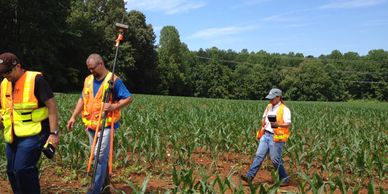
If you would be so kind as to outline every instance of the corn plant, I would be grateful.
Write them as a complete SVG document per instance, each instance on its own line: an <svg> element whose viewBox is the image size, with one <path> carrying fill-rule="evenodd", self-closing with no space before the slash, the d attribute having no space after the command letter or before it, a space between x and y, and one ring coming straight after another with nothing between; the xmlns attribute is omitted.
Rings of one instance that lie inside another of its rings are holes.
<svg viewBox="0 0 388 194"><path fill-rule="evenodd" d="M255 139L255 134L268 101L251 101L144 95L135 95L131 105L122 109L120 127L115 131L114 156L114 167L124 171L134 167L153 174L162 172L154 167L161 163L174 170L164 173L170 175L173 188L166 188L167 192L196 192L209 193L228 192L241 193L249 189L253 193L275 191L277 182L271 185L254 185L244 186L235 183L225 175L218 174L218 167L225 152L250 156L256 151L258 143ZM377 192L384 189L381 183L387 180L388 166L388 118L388 103L379 102L291 102L285 104L291 109L292 117L291 135L283 150L283 158L288 159L285 165L299 187L299 192L331 192L337 189L344 193L366 190ZM86 170L86 161L89 156L90 147L84 125L79 118L72 132L67 132L66 125L80 94L55 94L59 113L60 143L54 160L57 167L83 174ZM5 155L0 153L0 175L5 181ZM202 166L193 159L198 155L211 160L210 165ZM1 143L0 152L5 153L5 144ZM242 161L235 159L236 165L242 166ZM204 173L198 176L200 168L204 168ZM43 167L51 163L42 163Z"/></svg>

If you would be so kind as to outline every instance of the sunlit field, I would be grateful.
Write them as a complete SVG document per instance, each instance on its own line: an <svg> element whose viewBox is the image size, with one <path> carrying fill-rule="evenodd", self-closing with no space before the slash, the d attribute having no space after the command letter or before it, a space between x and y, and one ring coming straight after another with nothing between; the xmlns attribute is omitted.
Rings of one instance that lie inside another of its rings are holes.
<svg viewBox="0 0 388 194"><path fill-rule="evenodd" d="M388 190L388 104L376 102L286 102L292 113L292 134L284 149L283 156L286 168L290 176L291 185L282 189L268 157L252 184L246 184L239 179L239 175L247 171L257 147L255 134L267 101L245 101L145 95L135 95L133 103L122 111L122 123L115 135L114 166L112 177L112 193L143 193L147 192L160 193L264 193L271 192L312 193L382 193ZM61 141L54 160L49 160L43 156L40 164L42 192L47 193L85 193L90 180L86 173L86 167L89 151L87 137L80 119L72 132L66 132L66 123L72 112L79 94L56 94L60 118ZM11 192L6 176L5 146L3 142L0 148L1 192Z"/></svg>

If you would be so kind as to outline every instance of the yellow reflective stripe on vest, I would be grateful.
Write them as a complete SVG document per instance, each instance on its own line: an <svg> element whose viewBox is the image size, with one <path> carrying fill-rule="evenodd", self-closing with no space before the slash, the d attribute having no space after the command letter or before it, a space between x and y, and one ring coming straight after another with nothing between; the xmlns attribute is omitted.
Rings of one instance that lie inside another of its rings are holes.
<svg viewBox="0 0 388 194"><path fill-rule="evenodd" d="M274 129L274 133L273 140L276 142L286 142L288 140L289 134L289 130L290 129L286 128L279 127ZM278 110L277 111L276 118L277 116L277 122L281 124L285 124L284 123L283 115L285 106L283 103L281 103Z"/></svg>
<svg viewBox="0 0 388 194"><path fill-rule="evenodd" d="M278 109L276 114L277 122L279 122L283 124L284 122L283 116L284 110L284 106L285 108L284 104L281 103Z"/></svg>
<svg viewBox="0 0 388 194"><path fill-rule="evenodd" d="M33 73L27 73L26 78L24 85L23 98L23 103L27 103L29 100L31 88L32 77L34 76L34 79L36 75L37 74L33 75Z"/></svg>
<svg viewBox="0 0 388 194"><path fill-rule="evenodd" d="M26 137L36 135L40 133L42 129L41 123L40 122L48 118L48 108L44 107L38 108L38 101L34 94L35 82L36 75L42 74L39 72L26 71L16 82L14 91L20 91L13 93L12 84L8 80L4 79L1 84L1 103L2 115L4 127L4 138L7 143L13 143L13 134L19 137Z"/></svg>
<svg viewBox="0 0 388 194"><path fill-rule="evenodd" d="M97 126L98 122L97 120L89 120L86 118L82 118L82 120L85 125L86 126L88 127ZM112 117L107 117L106 120L105 127L110 126L110 124L112 121ZM102 123L102 119L100 122Z"/></svg>
<svg viewBox="0 0 388 194"><path fill-rule="evenodd" d="M13 137L12 126L11 116L10 111L12 110L8 108L6 109L2 109L2 116L4 128L4 136L5 142L10 143L14 142L13 141Z"/></svg>
<svg viewBox="0 0 388 194"><path fill-rule="evenodd" d="M4 136L5 142L10 143L14 142L13 141L12 121L11 117L12 111L11 106L12 108L12 103L11 94L6 94L10 91L12 91L12 84L7 84L10 83L7 79L3 79L1 83L1 89L0 93L1 97L1 115L3 120L4 130ZM10 89L7 88L10 87Z"/></svg>
<svg viewBox="0 0 388 194"><path fill-rule="evenodd" d="M7 96L2 94L2 93L7 91L8 81L5 80L7 79L3 79L3 81L1 83L1 104L2 106L6 104L7 101L5 96Z"/></svg>
<svg viewBox="0 0 388 194"><path fill-rule="evenodd" d="M264 135L265 131L265 127L263 126L265 126L262 122L262 126L261 129L257 131L256 135L256 139L259 139ZM272 105L270 104L268 104L265 110L264 117L265 118L267 117L268 112ZM265 120L263 121L266 122Z"/></svg>
<svg viewBox="0 0 388 194"><path fill-rule="evenodd" d="M26 137L36 135L40 133L41 131L41 123L39 123L47 118L48 118L48 109L47 107L43 107L30 111L32 110L14 110L13 115L14 113L14 119L15 135L19 137Z"/></svg>
<svg viewBox="0 0 388 194"><path fill-rule="evenodd" d="M14 109L33 109L37 107L38 105L38 103L36 102L25 102L16 104L13 105Z"/></svg>
<svg viewBox="0 0 388 194"><path fill-rule="evenodd" d="M109 81L111 78L112 74L110 71L105 78L102 84L103 89L102 92L102 99L101 97L102 103L104 103L103 100L103 96L104 98L105 94L109 87Z"/></svg>
<svg viewBox="0 0 388 194"><path fill-rule="evenodd" d="M100 112L103 105L103 97L105 96L105 92L109 89L109 82L114 75L110 72L108 72L101 84L99 91L93 91L93 84L94 79L93 75L90 75L85 79L83 91L82 95L84 104L82 114L82 120L86 127L94 130L97 127L100 116ZM114 119L109 112L106 118L106 122L105 126L110 126L111 123L119 120L120 116L120 110L115 110ZM94 96L94 92L97 94ZM113 78L116 79L116 77Z"/></svg>

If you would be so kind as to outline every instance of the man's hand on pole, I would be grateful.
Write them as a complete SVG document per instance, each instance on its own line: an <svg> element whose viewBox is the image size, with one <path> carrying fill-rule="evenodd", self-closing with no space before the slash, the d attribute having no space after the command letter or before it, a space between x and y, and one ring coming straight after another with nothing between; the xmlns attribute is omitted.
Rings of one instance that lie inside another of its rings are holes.
<svg viewBox="0 0 388 194"><path fill-rule="evenodd" d="M117 38L115 41L116 42L115 46L118 47L120 43L120 42L124 40L124 37L122 33L120 31Z"/></svg>
<svg viewBox="0 0 388 194"><path fill-rule="evenodd" d="M111 112L117 109L118 105L117 103L104 103L104 111Z"/></svg>

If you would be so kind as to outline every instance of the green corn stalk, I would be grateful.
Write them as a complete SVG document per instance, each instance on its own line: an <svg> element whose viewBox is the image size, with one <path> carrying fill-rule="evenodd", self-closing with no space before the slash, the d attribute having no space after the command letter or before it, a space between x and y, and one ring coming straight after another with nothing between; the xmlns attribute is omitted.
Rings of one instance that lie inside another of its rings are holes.
<svg viewBox="0 0 388 194"><path fill-rule="evenodd" d="M150 180L151 175L149 174L144 180L141 186L142 187L137 186L133 183L131 181L127 181L127 183L131 188L133 193L140 194L144 194L146 193L146 189L148 184Z"/></svg>
<svg viewBox="0 0 388 194"><path fill-rule="evenodd" d="M250 191L251 194L256 194L257 190L259 187L253 184L251 180L249 183L248 181L248 184ZM267 192L263 186L264 185L260 185L260 193L262 193L262 191L266 193L267 193Z"/></svg>
<svg viewBox="0 0 388 194"><path fill-rule="evenodd" d="M201 178L194 186L194 190L199 191L201 194L214 193L214 191L212 187L208 182L208 181L210 177L205 173L204 173L202 169L200 172L201 176Z"/></svg>
<svg viewBox="0 0 388 194"><path fill-rule="evenodd" d="M336 178L335 176L335 182L337 186L343 194L346 194L348 192L348 188L350 188L343 182L342 178L341 178L337 176Z"/></svg>
<svg viewBox="0 0 388 194"><path fill-rule="evenodd" d="M375 186L374 179L371 179L368 184L368 194L375 194L376 189Z"/></svg>

